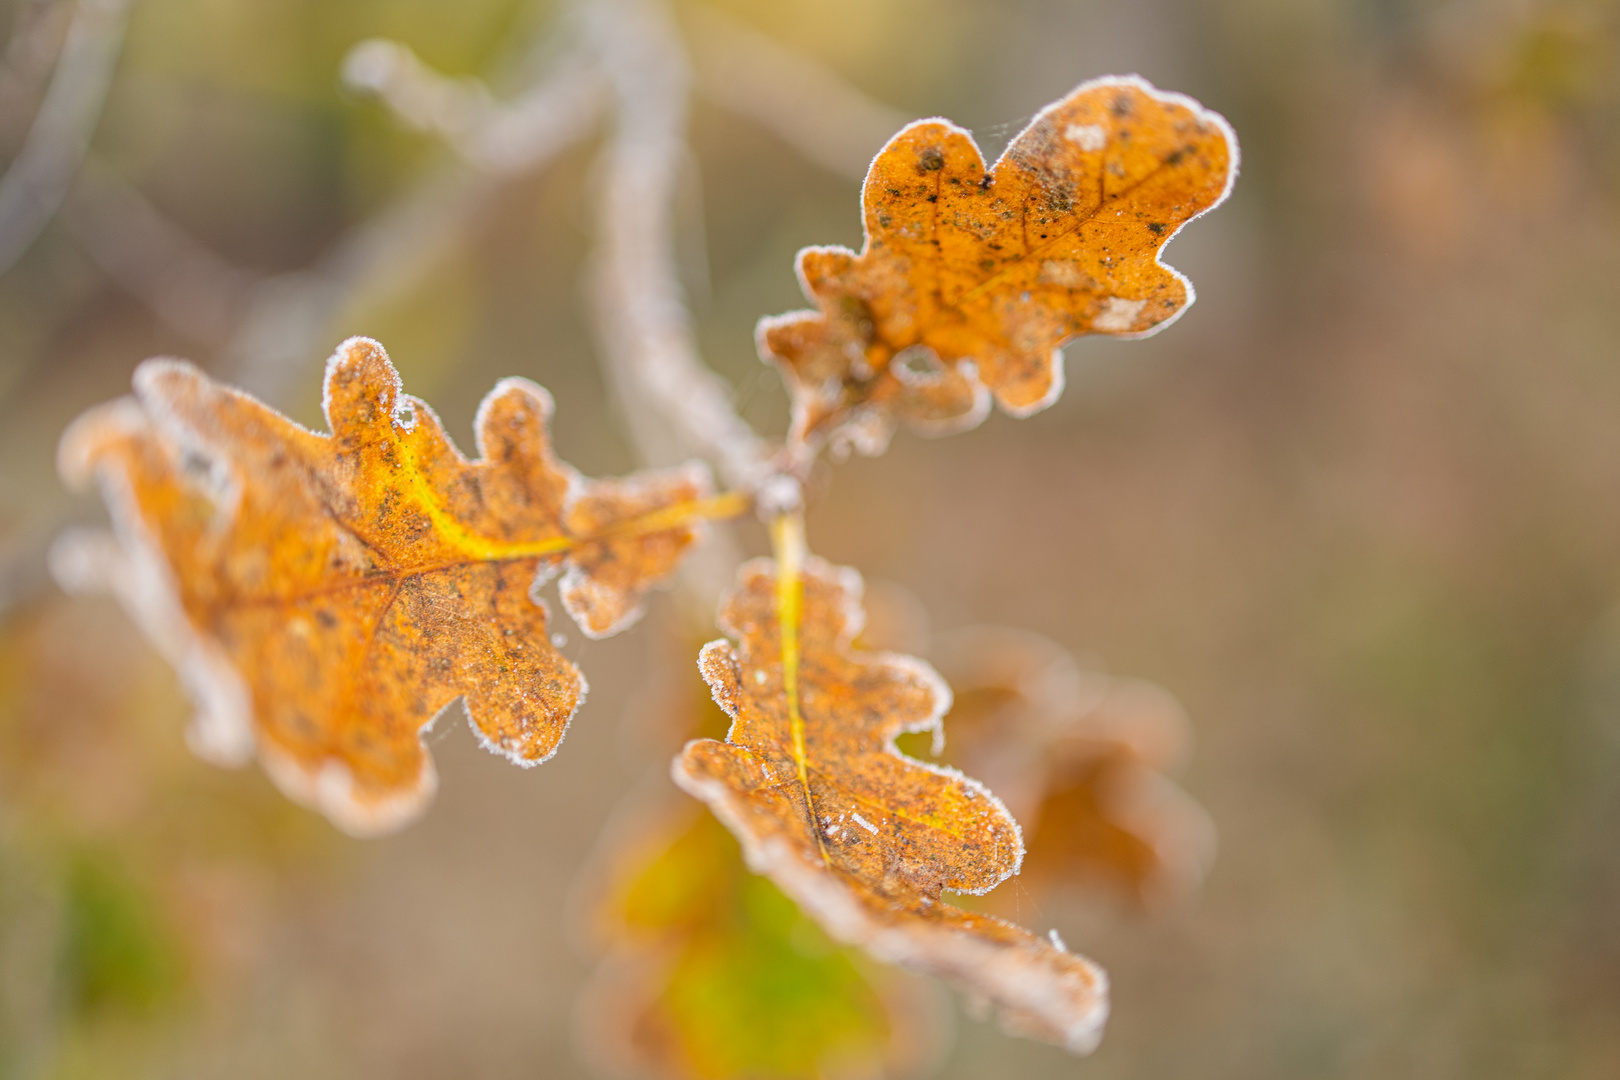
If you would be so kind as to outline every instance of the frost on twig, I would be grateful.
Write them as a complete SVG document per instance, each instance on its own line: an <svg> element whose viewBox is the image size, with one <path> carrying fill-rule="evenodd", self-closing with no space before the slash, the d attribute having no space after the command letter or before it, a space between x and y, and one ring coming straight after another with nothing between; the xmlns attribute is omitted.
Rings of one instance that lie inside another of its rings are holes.
<svg viewBox="0 0 1620 1080"><path fill-rule="evenodd" d="M689 75L675 30L659 6L640 0L604 0L585 9L587 39L599 53L613 88L617 108L615 133L605 155L598 212L599 242L593 281L598 330L616 388L631 415L631 426L644 451L657 460L695 451L713 460L730 486L753 490L769 477L768 447L733 410L730 388L699 359L679 282L674 247L674 204L679 172L687 151L685 137Z"/></svg>

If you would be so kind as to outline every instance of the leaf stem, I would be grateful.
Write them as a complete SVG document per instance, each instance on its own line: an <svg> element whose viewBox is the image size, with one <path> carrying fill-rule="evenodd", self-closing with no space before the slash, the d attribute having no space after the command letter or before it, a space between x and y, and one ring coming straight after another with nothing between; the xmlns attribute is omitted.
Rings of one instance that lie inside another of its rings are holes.
<svg viewBox="0 0 1620 1080"><path fill-rule="evenodd" d="M675 504L626 521L603 531L600 536L604 538L623 535L639 535L676 528L698 520L721 520L739 516L747 510L753 501L747 492L729 491L702 499Z"/></svg>
<svg viewBox="0 0 1620 1080"><path fill-rule="evenodd" d="M800 658L799 629L802 618L803 594L803 566L807 553L802 512L796 510L776 515L770 524L773 551L777 564L777 608L782 664L783 691L787 702L794 757L812 831L824 863L831 865L816 812L808 777L805 725L801 711L798 678Z"/></svg>
<svg viewBox="0 0 1620 1080"><path fill-rule="evenodd" d="M409 486L438 533L471 558L483 561L552 555L567 551L589 538L576 538L565 535L527 542L508 542L484 536L466 527L442 501L434 487L419 467L414 449L402 444L399 462L404 481ZM644 514L606 529L599 535L603 538L626 535L640 535L676 528L700 518L724 518L741 514L749 504L749 497L737 491L717 496L680 503Z"/></svg>

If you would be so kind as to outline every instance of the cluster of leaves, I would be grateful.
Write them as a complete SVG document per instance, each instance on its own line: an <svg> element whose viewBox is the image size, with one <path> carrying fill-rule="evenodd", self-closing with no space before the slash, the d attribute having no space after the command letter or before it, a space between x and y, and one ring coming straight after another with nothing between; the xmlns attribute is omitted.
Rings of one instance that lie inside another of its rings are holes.
<svg viewBox="0 0 1620 1080"><path fill-rule="evenodd" d="M135 375L135 396L91 411L64 436L60 465L70 483L100 482L116 535L77 537L56 552L60 577L111 588L180 672L198 708L192 746L215 761L240 762L255 754L281 789L358 835L395 829L421 812L435 784L422 733L458 697L484 745L524 766L550 758L585 693L584 677L557 649L537 587L558 574L561 604L586 635L609 635L634 621L646 590L668 578L706 520L741 512L753 492L713 495L702 466L588 482L550 455L546 392L521 380L503 380L479 409L477 460L462 457L425 403L405 395L380 345L358 338L343 344L325 371L326 434L316 434L181 363L148 360ZM836 950L777 993L728 998L706 978L783 952L783 894L828 935L884 961L947 980L996 1007L1006 1028L1084 1052L1096 1045L1107 1013L1106 976L1090 961L995 915L946 903L943 893L985 893L1021 869L1025 836L1004 801L957 769L901 753L898 737L929 732L938 755L952 691L924 661L854 647L862 620L859 575L809 556L794 499L763 498L775 556L744 565L718 616L727 638L704 647L699 669L731 725L724 739L696 738L674 760L675 783L708 805L779 894L730 873L712 825L689 825L669 846L683 856L644 868L618 901L619 925L674 943L673 973L635 1023L646 1040L678 1043L688 1073L719 1076L780 1069L740 1048L720 1049L694 1018L694 1002L729 1002L738 1016L811 986L850 997L824 1028L849 1035L839 1054L889 1044L891 1009L847 1009L878 991ZM1090 82L1041 112L991 168L966 132L941 120L912 123L879 152L864 186L867 244L861 253L818 247L800 253L799 274L817 309L761 322L760 350L784 372L794 413L775 483L801 479L822 448L880 453L898 423L937 434L977 424L993 399L1015 416L1040 410L1061 392L1061 344L1080 333L1140 336L1165 326L1193 301L1191 286L1157 256L1181 225L1221 201L1235 175L1236 144L1221 118L1131 77ZM1048 709L1028 696L981 707L953 761L1006 780L1038 826L1035 846L1115 868L1138 894L1196 874L1207 854L1197 813L1156 775L1176 749L1139 719L1110 727L1103 707ZM963 667L965 684L990 696L1019 680ZM1042 751L1011 772L998 749L1017 739Z"/></svg>
<svg viewBox="0 0 1620 1080"><path fill-rule="evenodd" d="M606 954L582 1005L590 1049L614 1072L709 1080L756 1076L905 1075L918 1070L938 1043L937 999L917 981L896 979L891 969L873 967L856 949L833 942L764 877L748 875L740 847L713 818L673 804L662 788L641 795L602 840L603 862L589 891L590 928ZM944 754L937 753L932 730L899 737L901 750L917 760L935 758L989 781L1025 828L1027 843L1017 896L998 889L976 900L977 908L1004 917L1066 887L1111 894L1142 907L1182 895L1200 881L1212 852L1213 831L1203 810L1162 775L1186 758L1189 725L1177 701L1159 686L1083 668L1056 643L1027 631L981 625L946 634L927 650L954 690ZM680 738L720 739L732 721L711 699L682 708L680 694L665 694L653 711ZM855 642L865 648L926 647L926 634L896 629L895 601L877 593L877 627L862 629Z"/></svg>
<svg viewBox="0 0 1620 1080"><path fill-rule="evenodd" d="M942 902L943 890L982 895L1018 871L1023 855L1021 831L1005 807L985 786L955 770L904 757L893 742L901 733L928 731L942 735L951 693L932 668L910 657L856 651L850 646L862 623L859 576L813 559L802 566L763 560L743 567L740 584L722 604L720 626L739 641L710 643L699 664L716 700L734 721L725 741L693 740L673 766L676 783L701 800L740 838L749 866L765 874L840 939L861 945L878 958L952 981L998 1005L1005 1026L1085 1052L1097 1043L1106 1014L1106 979L1098 968L1055 943L1007 922Z"/></svg>

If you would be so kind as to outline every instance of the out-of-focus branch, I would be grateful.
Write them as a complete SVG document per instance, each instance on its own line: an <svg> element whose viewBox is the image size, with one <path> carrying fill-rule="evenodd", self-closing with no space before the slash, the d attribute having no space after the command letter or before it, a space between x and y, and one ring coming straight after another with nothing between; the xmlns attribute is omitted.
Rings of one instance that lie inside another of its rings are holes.
<svg viewBox="0 0 1620 1080"><path fill-rule="evenodd" d="M525 171L577 140L596 118L606 87L594 58L578 50L561 57L550 76L506 102L496 102L478 80L449 78L424 65L405 44L374 38L353 48L344 62L344 79L351 89L372 94L389 107L398 118L415 129L441 136L474 168L502 175Z"/></svg>
<svg viewBox="0 0 1620 1080"><path fill-rule="evenodd" d="M90 159L64 205L64 220L101 269L176 330L200 341L226 344L227 366L254 389L271 396L286 382L280 372L320 353L319 336L358 289L399 287L455 235L460 225L500 180L539 167L587 132L605 103L605 81L593 66L574 56L508 106L467 114L458 137L468 146L487 145L474 175L459 167L433 176L343 238L312 268L269 277L229 264L156 209L141 193ZM384 95L400 93L419 107L426 94L413 77L426 71L402 45L369 41L352 52L344 72L359 88ZM469 85L441 79L442 83L489 101Z"/></svg>
<svg viewBox="0 0 1620 1080"><path fill-rule="evenodd" d="M71 5L64 0L22 0L16 6L10 34L0 58L0 136L8 151L20 145L34 115L71 22Z"/></svg>
<svg viewBox="0 0 1620 1080"><path fill-rule="evenodd" d="M616 129L598 165L601 181L597 212L598 236L591 281L596 330L612 386L642 457L653 464L672 464L695 453L714 462L727 486L759 494L772 475L771 449L734 410L731 388L700 359L681 289L675 244L680 177L697 171L685 138L689 83L684 51L666 12L656 0L596 0L583 8L586 35L608 74L616 106ZM721 533L685 563L681 577L692 611L707 615L741 559L729 537Z"/></svg>
<svg viewBox="0 0 1620 1080"><path fill-rule="evenodd" d="M60 213L64 223L105 274L146 305L170 327L197 341L216 345L228 339L256 289L262 284L262 275L237 266L217 255L154 207L141 193L97 162L93 156L86 161Z"/></svg>
<svg viewBox="0 0 1620 1080"><path fill-rule="evenodd" d="M756 492L772 477L771 447L744 422L732 406L730 387L700 361L679 284L674 239L674 212L678 180L687 157L685 136L689 82L684 53L666 11L650 0L597 0L584 8L586 34L608 73L617 106L617 130L604 156L598 214L599 241L592 281L598 332L618 394L630 414L632 431L648 459L668 462L696 451L715 462L728 485Z"/></svg>
<svg viewBox="0 0 1620 1080"><path fill-rule="evenodd" d="M632 435L647 461L667 464L697 453L714 461L730 484L752 490L767 471L768 447L732 409L730 389L699 360L677 277L674 213L679 176L692 170L684 131L689 84L683 49L665 12L645 0L597 0L581 4L577 14L584 41L567 63L602 77L612 98L618 127L604 159L598 217L600 238L594 284L598 332L617 394L629 415ZM479 169L501 168L514 149L532 138L533 94L498 104L478 82L437 74L399 43L374 40L355 48L344 67L350 85L377 95L405 124L443 137L469 165Z"/></svg>
<svg viewBox="0 0 1620 1080"><path fill-rule="evenodd" d="M690 8L691 44L700 91L718 106L761 123L812 162L861 183L876 152L908 122L908 117L859 91L826 66L706 7L699 5Z"/></svg>
<svg viewBox="0 0 1620 1080"><path fill-rule="evenodd" d="M592 130L605 104L604 79L594 64L568 56L517 98L521 105L491 106L474 116L470 108L423 105L434 97L429 87L411 82L425 70L401 48L368 41L345 68L350 77L361 76L357 89L375 90L390 106L401 93L426 117L463 123L456 145L485 148L464 163L447 166L426 178L388 207L348 233L312 268L270 278L257 292L243 322L227 349L226 365L232 378L274 401L305 366L324 355L319 342L336 316L360 289L383 293L401 290L462 234L466 222L506 180L539 168Z"/></svg>
<svg viewBox="0 0 1620 1080"><path fill-rule="evenodd" d="M80 0L47 90L22 147L0 181L0 274L11 267L28 249L58 209L82 163L101 112L122 45L130 0Z"/></svg>
<svg viewBox="0 0 1620 1080"><path fill-rule="evenodd" d="M632 436L647 461L667 463L697 452L715 462L729 485L759 492L778 472L771 448L733 409L731 388L700 361L679 282L674 219L680 177L692 171L685 134L691 80L684 47L664 7L655 0L585 0L578 9L587 52L602 65L612 90L618 127L604 157L598 214L599 244L593 276L596 325L614 388L629 417ZM851 87L823 66L711 12L694 13L705 91L724 105L766 124L812 160L852 178L862 178L874 152L903 124L903 117ZM370 40L352 52L344 70L351 85L377 95L405 124L441 136L474 168L494 168L525 139L529 98L498 104L481 84L436 73L398 43ZM769 496L791 503L796 495L784 489Z"/></svg>
<svg viewBox="0 0 1620 1080"><path fill-rule="evenodd" d="M373 96L391 110L396 119L418 131L437 135L453 145L464 157L473 158L475 150L466 140L498 107L478 79L445 77L422 63L410 47L393 39L368 39L353 47L343 60L342 81L352 90Z"/></svg>

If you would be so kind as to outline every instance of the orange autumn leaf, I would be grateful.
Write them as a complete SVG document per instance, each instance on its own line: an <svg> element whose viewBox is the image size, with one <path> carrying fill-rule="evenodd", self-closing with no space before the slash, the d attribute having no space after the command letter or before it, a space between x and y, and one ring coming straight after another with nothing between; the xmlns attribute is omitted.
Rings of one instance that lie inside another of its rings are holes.
<svg viewBox="0 0 1620 1080"><path fill-rule="evenodd" d="M503 380L482 403L476 423L479 459L463 458L428 405L403 393L397 373L378 344L359 337L344 343L326 366L324 408L331 435L311 432L250 397L176 361L148 361L135 372L135 395L91 410L65 433L60 458L63 475L78 487L96 479L110 510L117 539L72 546L57 560L64 575L107 584L177 668L198 710L190 742L206 758L237 764L256 754L280 788L354 834L373 834L397 827L421 812L435 787L435 771L421 737L443 708L461 697L480 741L522 766L538 764L553 754L587 689L582 675L551 642L547 613L531 589L560 571L562 603L588 635L606 635L635 620L644 590L668 575L694 537L695 520L737 508L710 497L706 471L696 467L590 482L551 456L546 427L552 404L544 390L522 379Z"/></svg>
<svg viewBox="0 0 1620 1080"><path fill-rule="evenodd" d="M1136 76L1089 81L1039 113L989 170L970 133L942 119L914 122L890 140L873 161L862 189L866 243L860 255L839 246L801 250L797 269L804 292L818 309L762 320L758 332L760 352L778 363L793 395L794 438L815 447L825 440L880 454L899 419L923 433L942 434L976 426L987 413L991 396L1011 415L1026 416L1051 404L1062 390L1062 344L1081 334L1140 337L1165 327L1194 301L1189 280L1158 260L1163 248L1183 224L1219 204L1231 188L1238 162L1237 140L1224 119L1184 96L1160 92Z"/></svg>
<svg viewBox="0 0 1620 1080"><path fill-rule="evenodd" d="M676 783L706 803L741 842L749 867L767 876L835 939L862 946L875 958L945 979L997 1007L1004 1028L1086 1053L1097 1044L1107 1012L1107 978L1093 963L1010 922L945 904L941 892L985 893L1017 871L1024 851L1018 824L986 787L954 770L906 758L893 742L903 732L938 731L951 693L930 667L912 657L855 651L850 643L861 627L859 575L813 559L801 561L792 542L778 545L784 562L750 562L720 610L720 626L733 640L706 645L699 666L716 700L734 721L725 742L700 738L688 744L672 765Z"/></svg>
<svg viewBox="0 0 1620 1080"><path fill-rule="evenodd" d="M1174 696L1152 683L1083 669L1055 642L1027 631L985 625L948 634L936 655L956 694L949 718L952 734L945 760L990 781L1025 825L1028 849L1020 881L1037 893L1065 884L1112 887L1133 902L1148 905L1189 893L1202 881L1214 854L1214 830L1206 812L1167 777L1184 763L1190 743L1190 724Z"/></svg>

